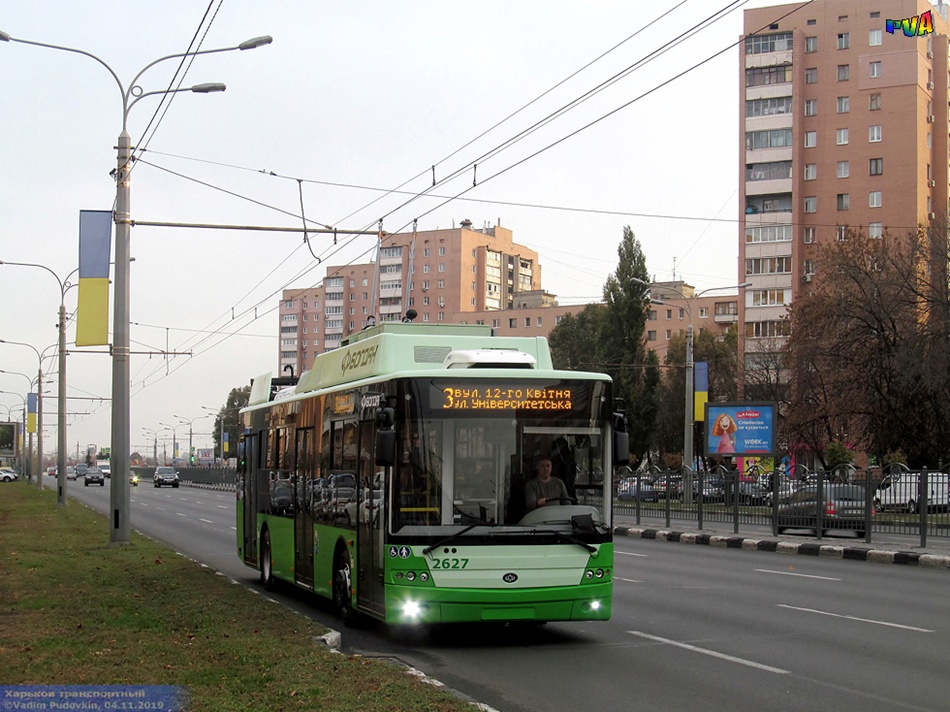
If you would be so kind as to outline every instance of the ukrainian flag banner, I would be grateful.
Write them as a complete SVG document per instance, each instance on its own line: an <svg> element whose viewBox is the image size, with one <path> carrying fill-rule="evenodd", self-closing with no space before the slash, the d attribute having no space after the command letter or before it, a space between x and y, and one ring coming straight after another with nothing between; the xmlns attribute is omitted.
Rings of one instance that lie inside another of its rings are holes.
<svg viewBox="0 0 950 712"><path fill-rule="evenodd" d="M85 211L80 211L79 260L79 285L75 343L78 347L108 344L109 274L112 228L112 211Z"/></svg>
<svg viewBox="0 0 950 712"><path fill-rule="evenodd" d="M695 385L694 394L694 420L697 422L703 422L705 418L705 406L708 401L708 362L702 361L694 363L694 381Z"/></svg>
<svg viewBox="0 0 950 712"><path fill-rule="evenodd" d="M36 433L37 409L37 394L33 393L29 393L27 396L27 433Z"/></svg>

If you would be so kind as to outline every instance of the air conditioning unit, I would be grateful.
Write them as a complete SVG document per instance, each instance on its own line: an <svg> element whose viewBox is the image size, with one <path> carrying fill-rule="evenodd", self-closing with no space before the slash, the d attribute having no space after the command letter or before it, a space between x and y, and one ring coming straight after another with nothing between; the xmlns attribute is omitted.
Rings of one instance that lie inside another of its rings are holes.
<svg viewBox="0 0 950 712"><path fill-rule="evenodd" d="M929 180L929 185L931 188L936 187L936 183L935 180Z"/></svg>
<svg viewBox="0 0 950 712"><path fill-rule="evenodd" d="M930 123L934 123L935 121L935 116L931 114L927 118L927 122Z"/></svg>
<svg viewBox="0 0 950 712"><path fill-rule="evenodd" d="M929 50L926 53L926 55L928 59L933 59L933 51Z"/></svg>
<svg viewBox="0 0 950 712"><path fill-rule="evenodd" d="M809 283L812 281L813 275L811 274L804 274L800 280L804 283Z"/></svg>
<svg viewBox="0 0 950 712"><path fill-rule="evenodd" d="M927 82L926 89L933 91L935 86L933 82Z"/></svg>
<svg viewBox="0 0 950 712"><path fill-rule="evenodd" d="M934 212L930 212L928 215L928 216L930 220L934 220L936 218L936 214Z"/></svg>

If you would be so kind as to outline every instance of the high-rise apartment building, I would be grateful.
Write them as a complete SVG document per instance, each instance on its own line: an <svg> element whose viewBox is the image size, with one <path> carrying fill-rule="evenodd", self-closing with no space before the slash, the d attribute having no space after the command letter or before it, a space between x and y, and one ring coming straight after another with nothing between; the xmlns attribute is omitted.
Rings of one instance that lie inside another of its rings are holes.
<svg viewBox="0 0 950 712"><path fill-rule="evenodd" d="M739 302L740 356L748 372L772 362L787 333L783 318L789 305L824 279L834 279L815 270L815 250L820 244L847 238L849 230L858 230L872 237L910 231L946 215L948 196L948 41L947 4L921 0L818 0L814 2L756 8L744 12L745 41L740 44L740 137L740 282L751 282Z"/></svg>

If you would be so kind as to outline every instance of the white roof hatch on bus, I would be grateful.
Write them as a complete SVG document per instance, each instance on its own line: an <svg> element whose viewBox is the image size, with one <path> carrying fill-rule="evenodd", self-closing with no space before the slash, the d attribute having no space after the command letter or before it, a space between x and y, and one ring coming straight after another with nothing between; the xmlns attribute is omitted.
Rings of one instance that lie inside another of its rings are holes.
<svg viewBox="0 0 950 712"><path fill-rule="evenodd" d="M537 368L537 360L530 354L521 351L506 349L481 349L477 350L455 350L450 352L443 361L443 367L448 369L457 368Z"/></svg>

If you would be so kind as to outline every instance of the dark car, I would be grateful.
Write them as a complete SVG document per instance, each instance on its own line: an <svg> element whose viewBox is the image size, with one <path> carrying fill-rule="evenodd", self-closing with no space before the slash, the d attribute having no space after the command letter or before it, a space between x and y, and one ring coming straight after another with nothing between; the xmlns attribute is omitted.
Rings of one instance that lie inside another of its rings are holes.
<svg viewBox="0 0 950 712"><path fill-rule="evenodd" d="M617 498L619 502L630 502L638 500L642 502L658 502L660 498L660 493L655 489L653 485L645 481L634 481L628 484L618 492Z"/></svg>
<svg viewBox="0 0 950 712"><path fill-rule="evenodd" d="M101 471L96 467L88 467L84 476L84 485L88 486L91 484L98 484L103 487L105 479Z"/></svg>
<svg viewBox="0 0 950 712"><path fill-rule="evenodd" d="M823 485L821 515L819 525L818 492L817 486L805 486L793 493L785 503L778 503L776 526L778 534L787 529L803 528L814 530L845 529L855 530L859 537L865 535L868 522L865 517L866 507L866 493L864 485L827 483Z"/></svg>
<svg viewBox="0 0 950 712"><path fill-rule="evenodd" d="M153 477L153 483L154 487L159 487L167 485L177 488L179 487L179 476L176 470L172 467L164 466L156 467Z"/></svg>

